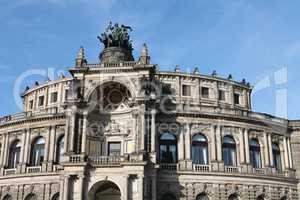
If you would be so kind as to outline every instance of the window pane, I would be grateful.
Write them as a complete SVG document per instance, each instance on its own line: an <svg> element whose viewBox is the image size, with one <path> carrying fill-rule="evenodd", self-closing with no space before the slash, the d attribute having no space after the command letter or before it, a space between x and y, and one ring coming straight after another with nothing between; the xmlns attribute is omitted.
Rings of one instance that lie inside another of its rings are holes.
<svg viewBox="0 0 300 200"><path fill-rule="evenodd" d="M110 142L109 144L108 142L109 150L108 155L111 156L119 156L121 153L121 143L119 142Z"/></svg>
<svg viewBox="0 0 300 200"><path fill-rule="evenodd" d="M185 96L191 96L191 87L188 85L182 85L182 95Z"/></svg>
<svg viewBox="0 0 300 200"><path fill-rule="evenodd" d="M234 95L234 104L240 104L240 95L236 93Z"/></svg>
<svg viewBox="0 0 300 200"><path fill-rule="evenodd" d="M209 88L205 87L202 87L201 89L201 93L203 98L209 98Z"/></svg>
<svg viewBox="0 0 300 200"><path fill-rule="evenodd" d="M44 96L40 96L39 99L38 104L39 106L43 106L44 104Z"/></svg>
<svg viewBox="0 0 300 200"><path fill-rule="evenodd" d="M221 101L225 101L225 91L223 90L219 90L219 100Z"/></svg>

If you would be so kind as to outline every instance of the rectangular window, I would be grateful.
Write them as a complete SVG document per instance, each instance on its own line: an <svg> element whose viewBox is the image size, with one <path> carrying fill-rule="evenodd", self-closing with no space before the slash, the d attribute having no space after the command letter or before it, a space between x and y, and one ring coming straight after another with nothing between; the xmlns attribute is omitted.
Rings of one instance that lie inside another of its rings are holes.
<svg viewBox="0 0 300 200"><path fill-rule="evenodd" d="M162 93L166 95L171 95L172 93L171 84L163 84L162 89Z"/></svg>
<svg viewBox="0 0 300 200"><path fill-rule="evenodd" d="M219 90L218 94L220 95L218 97L219 101L225 101L225 91L223 90Z"/></svg>
<svg viewBox="0 0 300 200"><path fill-rule="evenodd" d="M58 93L57 92L53 92L52 94L51 92L51 97L49 98L51 98L50 102L52 103L57 102Z"/></svg>
<svg viewBox="0 0 300 200"><path fill-rule="evenodd" d="M44 104L44 96L39 96L38 101L38 106L43 106Z"/></svg>
<svg viewBox="0 0 300 200"><path fill-rule="evenodd" d="M68 96L69 90L65 90L65 102L67 100Z"/></svg>
<svg viewBox="0 0 300 200"><path fill-rule="evenodd" d="M33 109L33 100L30 100L29 103L29 109Z"/></svg>
<svg viewBox="0 0 300 200"><path fill-rule="evenodd" d="M240 94L236 93L234 93L234 104L240 104Z"/></svg>
<svg viewBox="0 0 300 200"><path fill-rule="evenodd" d="M205 87L203 87L202 86L201 91L202 98L209 98L209 88Z"/></svg>
<svg viewBox="0 0 300 200"><path fill-rule="evenodd" d="M187 85L182 85L182 95L185 96L191 96L191 86Z"/></svg>
<svg viewBox="0 0 300 200"><path fill-rule="evenodd" d="M121 143L119 142L109 142L108 145L108 155L111 156L117 156L121 155Z"/></svg>

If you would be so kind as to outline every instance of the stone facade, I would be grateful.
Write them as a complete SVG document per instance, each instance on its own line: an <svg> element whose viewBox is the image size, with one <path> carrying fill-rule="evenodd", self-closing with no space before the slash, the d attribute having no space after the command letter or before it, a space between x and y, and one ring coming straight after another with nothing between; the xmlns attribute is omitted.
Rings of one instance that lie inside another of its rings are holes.
<svg viewBox="0 0 300 200"><path fill-rule="evenodd" d="M275 200L288 199L295 200L299 199L300 155L300 122L278 118L265 114L253 112L251 108L251 86L244 81L238 82L232 80L231 76L226 79L218 77L215 72L210 76L199 74L197 69L192 73L182 73L177 65L173 73L160 71L157 65L151 64L147 48L145 44L138 60L134 61L129 52L121 48L107 46L101 54L102 62L90 65L85 58L83 47L78 53L75 66L69 69L72 78L61 76L58 80L46 82L28 89L22 95L24 103L24 111L19 114L7 116L0 119L0 199L51 199L70 200L91 199L154 200L159 199L196 200L207 199L216 200L233 199L252 200L256 199Z"/></svg>

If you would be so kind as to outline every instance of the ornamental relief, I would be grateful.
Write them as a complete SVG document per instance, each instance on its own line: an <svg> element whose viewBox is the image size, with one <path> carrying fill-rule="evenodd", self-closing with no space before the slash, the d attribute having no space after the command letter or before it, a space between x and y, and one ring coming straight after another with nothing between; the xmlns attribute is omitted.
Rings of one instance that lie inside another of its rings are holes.
<svg viewBox="0 0 300 200"><path fill-rule="evenodd" d="M209 124L192 124L191 127L191 131L192 135L198 133L209 132L211 128L211 125Z"/></svg>
<svg viewBox="0 0 300 200"><path fill-rule="evenodd" d="M126 135L128 136L132 135L133 131L132 130L132 122L128 120L127 122L119 123L114 120L111 120L104 128L104 135Z"/></svg>
<svg viewBox="0 0 300 200"><path fill-rule="evenodd" d="M236 127L223 126L222 129L222 131L224 135L228 135L239 134L239 132L240 128Z"/></svg>

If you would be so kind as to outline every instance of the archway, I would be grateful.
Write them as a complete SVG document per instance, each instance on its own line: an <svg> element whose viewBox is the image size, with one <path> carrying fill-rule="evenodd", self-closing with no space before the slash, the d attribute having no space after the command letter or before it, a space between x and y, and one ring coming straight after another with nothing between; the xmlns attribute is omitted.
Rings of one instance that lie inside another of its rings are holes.
<svg viewBox="0 0 300 200"><path fill-rule="evenodd" d="M88 200L121 200L121 192L118 186L114 183L110 181L103 181L96 183L90 190L88 196Z"/></svg>

